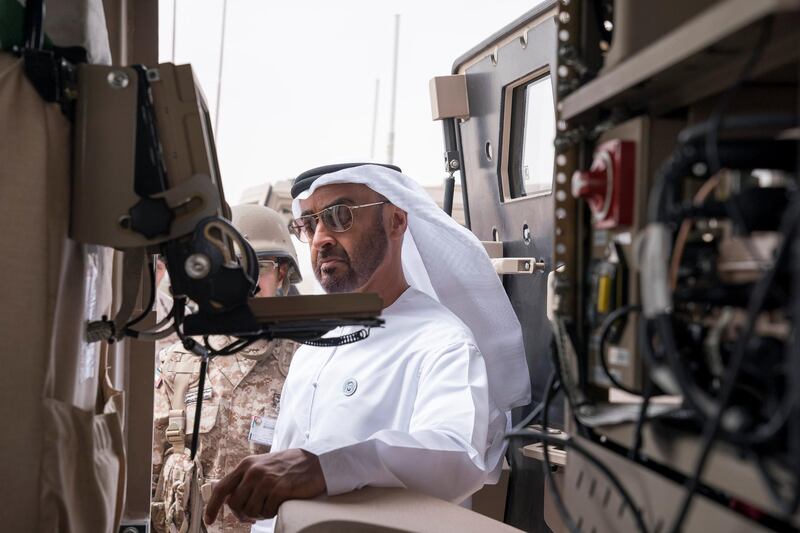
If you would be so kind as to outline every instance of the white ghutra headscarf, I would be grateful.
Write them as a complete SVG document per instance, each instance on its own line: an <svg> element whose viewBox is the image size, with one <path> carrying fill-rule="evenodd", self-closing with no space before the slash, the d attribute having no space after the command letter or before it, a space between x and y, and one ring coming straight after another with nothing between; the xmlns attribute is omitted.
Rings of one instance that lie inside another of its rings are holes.
<svg viewBox="0 0 800 533"><path fill-rule="evenodd" d="M361 165L321 175L304 191L300 192L293 202L294 217L301 216L299 201L307 198L318 188L326 185L346 183L362 184L387 198L390 202L408 214L408 225L402 251L402 263L407 282L413 287L433 297L461 319L471 331L484 358L488 375L489 391L497 407L502 410L525 405L531 402L530 383L520 324L501 283L483 246L473 233L457 223L438 206L418 183L400 172L378 165Z"/></svg>

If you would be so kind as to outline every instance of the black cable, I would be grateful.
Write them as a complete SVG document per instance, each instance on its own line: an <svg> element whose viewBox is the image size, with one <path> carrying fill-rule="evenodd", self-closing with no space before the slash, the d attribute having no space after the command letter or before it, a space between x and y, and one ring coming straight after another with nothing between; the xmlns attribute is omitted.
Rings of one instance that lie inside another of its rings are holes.
<svg viewBox="0 0 800 533"><path fill-rule="evenodd" d="M648 530L644 522L641 512L636 506L632 498L619 480L609 468L590 452L570 437L563 439L555 437L547 432L548 417L546 416L553 393L560 387L560 380L554 379L549 382L542 404L543 424L544 431L527 428L505 434L504 438L521 437L532 438L543 442L543 449L545 476L549 479L550 487L562 518L572 532L579 531L573 524L554 479L549 476L548 472L552 473L549 462L548 444L561 445L574 451L581 455L599 470L611 482L633 514L637 529L641 532L647 533ZM552 361L555 377L561 376L563 371L558 355L551 350ZM568 394L564 394L573 412L575 407ZM559 325L556 332L557 336L561 333ZM563 391L568 392L565 387L561 387ZM580 426L580 420L575 420ZM557 342L556 347L560 349Z"/></svg>
<svg viewBox="0 0 800 533"><path fill-rule="evenodd" d="M530 413L526 417L511 428L511 432L514 432L524 428L536 420L540 415L544 407L544 400L534 407ZM560 389L560 382L556 381L557 376L556 371L553 371L549 377L546 386L545 391L549 390L551 387L555 387L554 394ZM555 385L552 383L555 382Z"/></svg>
<svg viewBox="0 0 800 533"><path fill-rule="evenodd" d="M194 461L199 444L199 435L202 407L206 375L209 357L207 353L201 357L201 361L197 393L197 400L195 413L195 417L193 423L193 433L190 451L190 458Z"/></svg>
<svg viewBox="0 0 800 533"><path fill-rule="evenodd" d="M522 420L515 426L510 430L513 432L523 429L534 422L542 414L543 406L543 401L535 406L533 410ZM556 381L555 385L555 389L554 393L561 390L560 382Z"/></svg>
<svg viewBox="0 0 800 533"><path fill-rule="evenodd" d="M139 315L130 321L125 325L125 329L130 328L140 322L147 317L149 313L152 309L155 303L156 293L157 289L156 284L156 273L155 275L156 266L155 261L151 259L148 263L149 277L149 283L150 291L148 297L148 303L143 309L140 315Z"/></svg>
<svg viewBox="0 0 800 533"><path fill-rule="evenodd" d="M800 116L792 114L747 114L739 115L725 116L718 125L719 131L770 128L792 128L800 125ZM703 122L690 126L681 131L678 136L679 143L684 144L689 144L707 136L715 125L710 119Z"/></svg>
<svg viewBox="0 0 800 533"><path fill-rule="evenodd" d="M43 48L45 35L44 28L45 9L44 0L27 0L25 4L25 10L24 15L25 47L29 49L40 50Z"/></svg>
<svg viewBox="0 0 800 533"><path fill-rule="evenodd" d="M226 356L233 355L239 352L253 344L260 339L256 338L252 338L250 339L239 339L218 350L210 348L206 342L206 346L211 356Z"/></svg>
<svg viewBox="0 0 800 533"><path fill-rule="evenodd" d="M153 332L153 331L136 330L129 328L125 328L125 335L134 338L138 338L142 334L158 335L159 334L164 333L171 328L175 324L169 325L165 328L161 330ZM168 321L175 317L175 305L174 303L166 317L162 319L161 323Z"/></svg>
<svg viewBox="0 0 800 533"><path fill-rule="evenodd" d="M556 505L563 522L572 533L578 533L581 531L572 518L555 481L552 468L549 457L549 451L547 438L542 440L543 460L542 465L545 478L554 497ZM555 382L555 371L543 397L542 424L543 432L547 433L549 430L549 418L548 413L552 397L554 393L556 381Z"/></svg>
<svg viewBox="0 0 800 533"><path fill-rule="evenodd" d="M296 342L315 347L336 347L354 343L368 338L370 334L370 329L368 326L357 331L337 337L326 337L320 336L314 339L296 339Z"/></svg>
<svg viewBox="0 0 800 533"><path fill-rule="evenodd" d="M643 396L643 391L637 391L630 388L619 381L611 372L606 358L605 349L605 343L612 327L616 322L632 312L637 312L641 310L641 305L627 305L611 311L601 323L594 337L598 356L603 371L613 386L629 394L639 396Z"/></svg>
<svg viewBox="0 0 800 533"><path fill-rule="evenodd" d="M629 458L635 460L639 458L643 440L643 430L644 424L647 418L647 412L650 405L654 387L651 380L645 376L645 382L642 397L642 401L634 432L634 440L632 448L629 451Z"/></svg>
<svg viewBox="0 0 800 533"><path fill-rule="evenodd" d="M182 342L185 349L201 357L201 362L199 379L197 391L197 402L193 424L193 432L190 450L192 461L195 458L199 444L199 430L205 384L205 378L207 370L208 361L210 357L208 351L193 339L184 335L181 327L184 316L185 308L185 297L177 297L174 301L176 333Z"/></svg>
<svg viewBox="0 0 800 533"><path fill-rule="evenodd" d="M800 341L798 329L798 321L800 321L800 236L795 235L792 247L791 281L792 291L792 306L789 314L792 318L792 335L788 344L786 365L790 373L789 380L789 390L785 393L788 398L787 418L789 422L787 428L787 446L789 451L788 455L794 476L794 494L785 509L787 515L793 515L800 506L800 388L798 384L800 380Z"/></svg>
<svg viewBox="0 0 800 533"><path fill-rule="evenodd" d="M748 345L754 331L756 321L779 269L786 260L800 220L800 201L795 200L785 212L779 233L784 235L773 265L757 283L749 301L744 329L738 340L724 377L719 396L718 405L715 415L707 421L703 429L701 453L691 477L686 484L686 494L671 530L675 533L679 533L688 513L709 455L720 428L721 422L730 400L746 355Z"/></svg>
<svg viewBox="0 0 800 533"><path fill-rule="evenodd" d="M769 467L761 454L756 453L755 456L756 465L769 494L778 505L785 516L791 516L796 508L794 501L798 492L797 484L798 480L795 478L795 485L793 495L788 501L781 493L779 480L769 471Z"/></svg>
<svg viewBox="0 0 800 533"><path fill-rule="evenodd" d="M600 471L611 483L619 493L623 499L626 506L631 509L633 514L635 523L638 531L646 533L648 530L643 520L642 514L635 504L630 494L624 487L614 473L592 453L571 438L563 439L554 436L541 431L528 428L523 430L505 435L508 437L527 437L554 445L563 445L564 447L574 451L583 457Z"/></svg>

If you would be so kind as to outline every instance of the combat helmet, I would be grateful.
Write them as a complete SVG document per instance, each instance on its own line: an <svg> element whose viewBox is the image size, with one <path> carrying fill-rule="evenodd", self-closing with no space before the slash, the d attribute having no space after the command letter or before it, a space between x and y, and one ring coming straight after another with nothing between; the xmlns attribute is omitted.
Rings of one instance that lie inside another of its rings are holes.
<svg viewBox="0 0 800 533"><path fill-rule="evenodd" d="M258 258L267 257L277 257L286 258L289 262L288 278L290 283L294 284L302 281L296 253L286 222L276 211L266 206L252 205L241 205L232 207L232 223L252 246Z"/></svg>

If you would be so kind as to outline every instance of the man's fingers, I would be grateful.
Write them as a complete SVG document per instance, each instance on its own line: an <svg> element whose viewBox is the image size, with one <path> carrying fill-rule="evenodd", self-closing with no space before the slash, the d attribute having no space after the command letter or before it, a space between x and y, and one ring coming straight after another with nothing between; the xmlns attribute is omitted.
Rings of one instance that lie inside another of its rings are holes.
<svg viewBox="0 0 800 533"><path fill-rule="evenodd" d="M262 508L263 517L270 518L277 516L278 509L283 502L291 498L291 484L280 479L275 485L270 493Z"/></svg>
<svg viewBox="0 0 800 533"><path fill-rule="evenodd" d="M242 521L242 517L253 516L258 516L258 514L250 515L246 512L247 504L255 492L268 493L271 489L271 483L269 478L265 476L259 467L253 467L247 471L234 491L228 499L227 503L232 512Z"/></svg>
<svg viewBox="0 0 800 533"><path fill-rule="evenodd" d="M244 470L237 467L234 471L227 475L214 486L210 499L207 503L204 515L204 520L206 524L211 524L215 521L218 514L227 497L235 490L244 474Z"/></svg>
<svg viewBox="0 0 800 533"><path fill-rule="evenodd" d="M237 510L235 512L232 508L231 510L229 504L229 508L231 512L240 522L245 523L254 524L255 520L245 515L241 512Z"/></svg>
<svg viewBox="0 0 800 533"><path fill-rule="evenodd" d="M267 518L263 515L262 510L272 490L272 485L262 482L255 486L246 503L243 508L243 511L246 516L257 518Z"/></svg>

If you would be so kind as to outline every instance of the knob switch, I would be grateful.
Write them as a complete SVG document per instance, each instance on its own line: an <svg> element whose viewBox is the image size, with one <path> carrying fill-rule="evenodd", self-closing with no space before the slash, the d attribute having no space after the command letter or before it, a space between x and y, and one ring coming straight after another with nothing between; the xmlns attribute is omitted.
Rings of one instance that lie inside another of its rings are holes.
<svg viewBox="0 0 800 533"><path fill-rule="evenodd" d="M593 225L600 229L611 229L620 226L630 226L633 222L635 171L635 143L631 141L613 140L604 143L597 147L591 167L587 170L577 171L572 176L572 193L575 198L585 199L593 215Z"/></svg>

